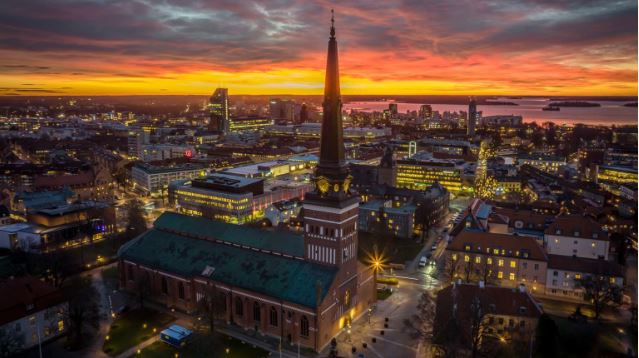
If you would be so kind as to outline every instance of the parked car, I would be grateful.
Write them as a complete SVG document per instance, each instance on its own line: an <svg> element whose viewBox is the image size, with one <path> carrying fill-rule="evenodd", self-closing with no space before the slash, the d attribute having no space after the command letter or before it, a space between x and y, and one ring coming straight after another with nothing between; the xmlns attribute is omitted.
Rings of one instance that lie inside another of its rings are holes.
<svg viewBox="0 0 639 358"><path fill-rule="evenodd" d="M427 263L428 260L426 256L422 256L419 261L418 267L419 266L421 268L425 267Z"/></svg>

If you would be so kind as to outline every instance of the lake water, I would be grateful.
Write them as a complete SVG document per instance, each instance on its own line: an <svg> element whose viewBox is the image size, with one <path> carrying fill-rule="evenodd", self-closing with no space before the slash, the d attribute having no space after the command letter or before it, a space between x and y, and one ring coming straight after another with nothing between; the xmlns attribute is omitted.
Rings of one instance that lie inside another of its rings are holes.
<svg viewBox="0 0 639 358"><path fill-rule="evenodd" d="M560 111L541 111L551 101L547 98L530 98L514 99L500 98L499 101L512 102L518 104L517 106L509 105L478 105L477 109L482 112L482 116L503 115L519 115L523 117L524 122L535 122L539 124L549 121L559 124L571 124L582 123L587 124L620 125L624 124L638 125L638 107L623 107L626 102L618 101L589 101L601 104L601 107L562 107ZM343 104L344 110L349 111L353 109L366 112L381 111L388 108L389 102L380 101L370 102L351 102ZM429 103L434 110L442 113L446 111L453 112L468 111L468 105L441 104ZM408 111L419 111L421 104L396 102L400 113Z"/></svg>

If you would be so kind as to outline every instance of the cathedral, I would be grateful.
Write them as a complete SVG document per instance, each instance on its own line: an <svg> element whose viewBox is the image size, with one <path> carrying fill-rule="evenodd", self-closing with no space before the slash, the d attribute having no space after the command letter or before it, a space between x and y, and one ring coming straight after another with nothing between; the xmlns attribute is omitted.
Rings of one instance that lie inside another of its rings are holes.
<svg viewBox="0 0 639 358"><path fill-rule="evenodd" d="M126 244L118 251L120 288L135 293L143 289L149 298L161 304L189 313L196 313L205 298L214 297L217 318L229 324L277 338L286 343L320 351L345 327L362 314L377 300L374 269L357 261L359 197L351 193L349 168L345 160L337 44L334 25L331 19L326 71L319 161L314 176L315 190L307 195L303 203L304 215L303 235L267 231L168 212L160 216L150 230Z"/></svg>

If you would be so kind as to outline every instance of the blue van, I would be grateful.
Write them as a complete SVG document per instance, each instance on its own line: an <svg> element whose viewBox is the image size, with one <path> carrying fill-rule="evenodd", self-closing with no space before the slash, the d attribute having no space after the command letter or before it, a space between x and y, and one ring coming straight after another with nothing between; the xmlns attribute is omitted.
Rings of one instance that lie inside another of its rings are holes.
<svg viewBox="0 0 639 358"><path fill-rule="evenodd" d="M183 347L187 344L189 339L192 335L192 331L178 325L172 325L160 333L160 340L177 348Z"/></svg>

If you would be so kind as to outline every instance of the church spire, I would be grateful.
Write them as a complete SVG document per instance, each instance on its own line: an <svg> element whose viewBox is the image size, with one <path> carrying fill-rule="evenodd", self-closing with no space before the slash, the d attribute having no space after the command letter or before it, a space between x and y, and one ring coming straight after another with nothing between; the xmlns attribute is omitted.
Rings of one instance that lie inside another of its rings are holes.
<svg viewBox="0 0 639 358"><path fill-rule="evenodd" d="M328 46L323 107L323 115L321 135L320 158L318 165L317 176L322 175L330 178L337 175L343 177L344 170L346 167L344 153L342 118L342 107L339 78L338 53L337 42L335 37L334 16L333 10L331 13L331 22L330 35Z"/></svg>

